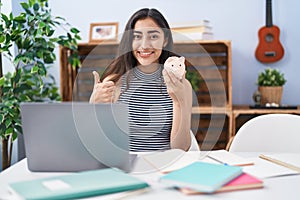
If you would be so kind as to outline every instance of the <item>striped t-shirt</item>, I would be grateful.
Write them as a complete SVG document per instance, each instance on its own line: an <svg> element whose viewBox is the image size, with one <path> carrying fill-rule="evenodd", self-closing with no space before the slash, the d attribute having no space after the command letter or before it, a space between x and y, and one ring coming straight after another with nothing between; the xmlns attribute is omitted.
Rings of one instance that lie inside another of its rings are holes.
<svg viewBox="0 0 300 200"><path fill-rule="evenodd" d="M170 149L170 134L172 125L173 113L173 105L172 100L168 94L162 75L162 66L156 72L149 74L145 74L136 67L134 67L131 74L128 87L126 84L126 76L124 75L122 79L121 93L119 99L120 102L128 104L129 110L129 127L130 151L150 151Z"/></svg>

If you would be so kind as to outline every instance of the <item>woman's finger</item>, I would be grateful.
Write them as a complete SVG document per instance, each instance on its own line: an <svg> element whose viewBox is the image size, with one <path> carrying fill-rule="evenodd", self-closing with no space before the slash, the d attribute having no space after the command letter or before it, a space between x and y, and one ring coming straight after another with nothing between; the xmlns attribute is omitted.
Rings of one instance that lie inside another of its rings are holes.
<svg viewBox="0 0 300 200"><path fill-rule="evenodd" d="M98 72L94 71L91 73L93 73L94 79L94 85L97 85L95 84L100 83L100 76Z"/></svg>

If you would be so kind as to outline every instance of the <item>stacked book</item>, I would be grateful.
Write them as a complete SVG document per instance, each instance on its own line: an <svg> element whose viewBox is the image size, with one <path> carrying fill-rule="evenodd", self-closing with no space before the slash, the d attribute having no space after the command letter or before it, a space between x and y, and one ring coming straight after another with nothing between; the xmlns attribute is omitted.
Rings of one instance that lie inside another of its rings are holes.
<svg viewBox="0 0 300 200"><path fill-rule="evenodd" d="M141 154L142 159L163 174L159 179L160 182L177 189L183 193L189 195L225 192L239 190L263 188L263 181L255 176L244 172L244 166L254 165L254 161L251 159L244 158L225 150L216 150L202 154L203 153L185 152L180 149L171 149L166 151L142 155Z"/></svg>
<svg viewBox="0 0 300 200"><path fill-rule="evenodd" d="M176 42L180 42L198 40L212 40L213 38L213 34L212 27L209 20L199 20L201 21L189 22L179 23L175 23L171 25L171 29L173 36L174 41Z"/></svg>
<svg viewBox="0 0 300 200"><path fill-rule="evenodd" d="M221 164L217 164L202 162L198 161L180 169L171 172L167 174L162 176L160 179L161 182L166 184L178 188L182 192L186 194L193 194L212 193L245 189L263 188L263 182L259 179L243 172L241 167L237 166L233 166Z"/></svg>
<svg viewBox="0 0 300 200"><path fill-rule="evenodd" d="M52 200L75 199L115 193L128 192L142 192L149 188L149 185L145 182L122 171L115 168L109 168L105 169L86 171L81 172L36 179L32 180L28 180L11 183L10 182L9 189L14 199L37 200Z"/></svg>

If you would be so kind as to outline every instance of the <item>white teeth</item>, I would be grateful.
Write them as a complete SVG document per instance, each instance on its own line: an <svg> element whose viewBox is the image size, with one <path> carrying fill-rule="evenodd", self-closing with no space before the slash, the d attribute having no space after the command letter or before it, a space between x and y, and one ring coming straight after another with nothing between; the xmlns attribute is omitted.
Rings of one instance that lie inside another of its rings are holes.
<svg viewBox="0 0 300 200"><path fill-rule="evenodd" d="M151 52L141 52L139 53L143 56L146 56L151 54Z"/></svg>

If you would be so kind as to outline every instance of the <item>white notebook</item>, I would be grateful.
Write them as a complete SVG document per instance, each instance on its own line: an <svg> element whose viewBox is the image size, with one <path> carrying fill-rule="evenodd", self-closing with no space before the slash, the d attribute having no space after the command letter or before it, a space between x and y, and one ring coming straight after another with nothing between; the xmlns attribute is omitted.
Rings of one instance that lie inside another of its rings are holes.
<svg viewBox="0 0 300 200"><path fill-rule="evenodd" d="M216 150L209 152L208 157L220 163L225 164L237 166L242 166L253 165L254 163L252 160L239 156L233 153L229 152L225 150Z"/></svg>
<svg viewBox="0 0 300 200"><path fill-rule="evenodd" d="M200 150L199 152L186 152L180 149L171 149L166 151L160 152L155 152L150 154L146 154L141 156L143 160L144 160L155 169L161 172L162 173L167 173L181 168L200 160L201 156Z"/></svg>

